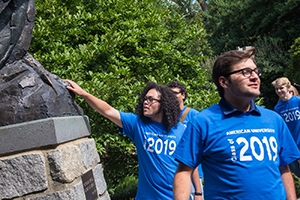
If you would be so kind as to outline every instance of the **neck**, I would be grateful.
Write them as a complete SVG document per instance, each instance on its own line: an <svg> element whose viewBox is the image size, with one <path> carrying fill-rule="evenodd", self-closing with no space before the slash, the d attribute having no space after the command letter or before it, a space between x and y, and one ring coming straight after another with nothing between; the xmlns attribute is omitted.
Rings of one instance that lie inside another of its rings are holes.
<svg viewBox="0 0 300 200"><path fill-rule="evenodd" d="M163 123L162 122L163 117L162 112L159 112L159 113L149 118L151 119L151 120L159 123Z"/></svg>
<svg viewBox="0 0 300 200"><path fill-rule="evenodd" d="M282 101L287 101L292 98L293 95L292 94L288 94L281 98Z"/></svg>
<svg viewBox="0 0 300 200"><path fill-rule="evenodd" d="M180 110L183 110L184 108L184 104L180 104Z"/></svg>
<svg viewBox="0 0 300 200"><path fill-rule="evenodd" d="M252 99L248 98L244 99L246 98L228 98L224 97L226 101L238 110L244 112L246 112L250 110L250 107Z"/></svg>

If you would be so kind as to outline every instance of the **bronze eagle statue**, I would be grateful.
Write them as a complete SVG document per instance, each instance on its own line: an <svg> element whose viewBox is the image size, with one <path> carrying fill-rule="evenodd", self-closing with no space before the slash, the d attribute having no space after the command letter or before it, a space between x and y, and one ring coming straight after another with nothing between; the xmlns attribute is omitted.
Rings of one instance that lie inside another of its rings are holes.
<svg viewBox="0 0 300 200"><path fill-rule="evenodd" d="M30 45L32 34L35 15L35 8L33 0L0 0L0 126L3 126L45 118L78 115L83 115L83 111L74 101L72 94L66 88L66 83L56 75L50 73L35 59L27 52Z"/></svg>

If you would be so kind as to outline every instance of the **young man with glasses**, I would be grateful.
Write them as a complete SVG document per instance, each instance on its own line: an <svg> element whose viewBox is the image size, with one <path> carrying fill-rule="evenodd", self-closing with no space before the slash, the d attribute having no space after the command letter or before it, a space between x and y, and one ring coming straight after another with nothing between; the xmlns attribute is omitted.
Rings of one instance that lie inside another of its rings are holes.
<svg viewBox="0 0 300 200"><path fill-rule="evenodd" d="M179 164L173 181L174 200L185 200L189 197L191 176L192 171L201 163L205 178L204 196L205 200L218 199L282 199L295 200L296 198L294 182L288 164L299 158L300 154L285 123L280 116L273 111L255 105L254 98L260 95L260 75L261 71L256 65L254 60L255 48L251 48L243 51L235 50L227 52L218 57L213 66L212 78L217 87L221 99L219 103L211 106L201 112L191 120L175 152L175 157Z"/></svg>
<svg viewBox="0 0 300 200"><path fill-rule="evenodd" d="M172 91L175 95L179 103L180 107L180 112L179 119L185 126L186 127L190 119L191 119L200 112L192 108L185 106L184 103L188 95L186 88L181 82L177 81L172 81L167 84L167 85ZM202 199L202 184L203 174L202 169L200 164L194 171L192 177L192 186L190 198L192 200L198 200Z"/></svg>
<svg viewBox="0 0 300 200"><path fill-rule="evenodd" d="M135 144L137 151L139 167L138 184L138 188L135 200L156 200L160 199L167 200L173 200L172 183L178 163L174 159L173 155L185 128L183 124L179 123L178 116L180 112L179 104L173 93L168 87L151 82L149 82L140 94L136 108L136 114L119 111L105 102L88 93L71 80L65 80L71 85L66 88L80 96L94 109L117 125L120 129L121 133L129 137Z"/></svg>
<svg viewBox="0 0 300 200"><path fill-rule="evenodd" d="M300 148L300 97L293 95L297 92L297 88L293 90L291 83L288 78L284 77L280 77L282 78L278 78L272 82L273 87L274 86L276 94L278 95L280 100L279 101L274 108L275 111L282 116L287 125L298 148L299 150ZM296 160L289 165L291 172L295 174L296 176L300 177L300 160Z"/></svg>

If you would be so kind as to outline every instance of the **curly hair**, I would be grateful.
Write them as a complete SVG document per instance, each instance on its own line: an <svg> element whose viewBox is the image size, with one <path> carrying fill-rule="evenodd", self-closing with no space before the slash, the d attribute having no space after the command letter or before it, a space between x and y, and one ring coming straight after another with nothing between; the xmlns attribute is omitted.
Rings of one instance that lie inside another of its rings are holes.
<svg viewBox="0 0 300 200"><path fill-rule="evenodd" d="M151 119L148 117L144 116L143 106L144 102L144 98L146 94L147 94L149 90L154 89L160 93L161 94L160 99L160 110L163 114L163 117L162 122L168 131L179 122L179 118L178 117L180 113L180 109L178 101L176 97L171 90L171 89L166 86L158 84L154 82L148 82L139 97L135 112L144 122L148 121Z"/></svg>
<svg viewBox="0 0 300 200"><path fill-rule="evenodd" d="M183 101L185 101L187 97L188 94L187 93L186 87L180 82L178 81L172 81L168 83L167 86L167 87L172 88L178 88L180 89L180 93L185 94L185 97Z"/></svg>
<svg viewBox="0 0 300 200"><path fill-rule="evenodd" d="M254 58L256 51L255 47L252 47L245 50L233 50L226 52L218 57L215 62L213 68L212 77L213 81L217 87L218 91L220 97L224 98L224 88L220 86L219 79L220 76L224 76L229 73L232 69L233 66L244 60L248 59L252 59L255 64L255 60Z"/></svg>

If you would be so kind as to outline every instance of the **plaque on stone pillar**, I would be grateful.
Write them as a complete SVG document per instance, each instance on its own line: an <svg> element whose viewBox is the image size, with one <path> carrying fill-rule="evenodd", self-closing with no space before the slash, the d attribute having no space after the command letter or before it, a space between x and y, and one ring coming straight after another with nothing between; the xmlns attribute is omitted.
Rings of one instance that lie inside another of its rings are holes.
<svg viewBox="0 0 300 200"><path fill-rule="evenodd" d="M93 172L94 171L90 170L89 171L82 175L81 177L83 186L86 199L87 200L96 200L98 199L98 195L96 186L94 177Z"/></svg>

